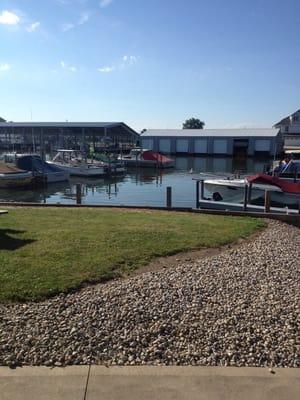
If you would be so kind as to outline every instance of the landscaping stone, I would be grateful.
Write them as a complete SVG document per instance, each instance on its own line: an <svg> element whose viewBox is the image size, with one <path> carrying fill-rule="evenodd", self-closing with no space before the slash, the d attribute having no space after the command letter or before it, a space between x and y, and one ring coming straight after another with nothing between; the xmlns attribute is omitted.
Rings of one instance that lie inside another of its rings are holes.
<svg viewBox="0 0 300 400"><path fill-rule="evenodd" d="M300 291L300 232L298 228L270 220L267 228L253 240L242 244L238 247L230 247L222 253L196 261L175 262L172 267L145 273L126 279L121 279L85 288L75 293L63 294L39 303L15 304L0 304L0 364L12 366L23 365L39 365L56 366L88 364L121 365L197 365L252 366L283 367L299 367L300 331L299 321Z"/></svg>

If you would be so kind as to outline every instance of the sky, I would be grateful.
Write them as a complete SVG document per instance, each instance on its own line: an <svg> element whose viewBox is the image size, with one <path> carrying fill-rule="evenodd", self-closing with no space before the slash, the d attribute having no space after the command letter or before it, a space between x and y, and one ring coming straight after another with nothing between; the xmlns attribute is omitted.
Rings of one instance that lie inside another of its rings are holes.
<svg viewBox="0 0 300 400"><path fill-rule="evenodd" d="M0 0L0 117L14 121L122 121L139 131L145 128L180 128L185 119L193 117L202 119L208 128L270 127L284 117L300 108L300 0L69 0Z"/></svg>

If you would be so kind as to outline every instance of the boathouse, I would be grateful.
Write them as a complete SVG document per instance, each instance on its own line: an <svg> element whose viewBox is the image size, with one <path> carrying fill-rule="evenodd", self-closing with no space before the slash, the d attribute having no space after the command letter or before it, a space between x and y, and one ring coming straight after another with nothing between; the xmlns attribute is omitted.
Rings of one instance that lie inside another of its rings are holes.
<svg viewBox="0 0 300 400"><path fill-rule="evenodd" d="M14 149L23 149L29 146L37 148L44 148L48 149L59 148L70 148L81 147L85 144L90 144L95 147L103 145L103 143L108 142L117 147L124 145L135 145L139 137L139 134L123 122L0 122L0 148L4 149L14 147Z"/></svg>
<svg viewBox="0 0 300 400"><path fill-rule="evenodd" d="M152 129L146 130L141 134L140 141L142 147L163 153L172 154L189 154L231 156L238 154L248 156L264 155L273 156L281 152L283 143L280 129L276 128L268 129Z"/></svg>

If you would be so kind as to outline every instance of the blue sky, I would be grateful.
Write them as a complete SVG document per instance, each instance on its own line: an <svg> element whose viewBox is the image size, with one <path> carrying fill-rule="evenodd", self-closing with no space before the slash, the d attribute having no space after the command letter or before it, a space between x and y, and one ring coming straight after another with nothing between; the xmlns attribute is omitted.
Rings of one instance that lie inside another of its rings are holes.
<svg viewBox="0 0 300 400"><path fill-rule="evenodd" d="M207 128L234 127L268 127L286 115L300 108L300 0L294 0L67 0L0 0L0 116L13 121L90 121L124 121L137 130L145 128L179 128L185 119L193 116L205 120Z"/></svg>

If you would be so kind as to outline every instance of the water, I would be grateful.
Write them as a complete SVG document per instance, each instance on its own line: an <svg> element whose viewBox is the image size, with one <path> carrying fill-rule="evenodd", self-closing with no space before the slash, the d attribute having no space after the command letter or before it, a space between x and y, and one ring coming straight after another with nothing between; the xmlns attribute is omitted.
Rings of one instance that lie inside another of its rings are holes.
<svg viewBox="0 0 300 400"><path fill-rule="evenodd" d="M76 204L76 183L82 183L82 204L130 205L159 206L166 206L166 186L172 186L172 206L177 207L195 207L195 182L193 178L199 178L199 173L233 174L236 170L245 173L254 173L261 172L268 160L257 160L252 158L240 159L217 157L176 157L176 169L162 170L158 171L154 169L142 168L128 170L124 176L112 178L91 178L71 177L69 182L65 182L50 184L47 187L33 190L25 189L11 190L0 189L0 201L33 202L55 204Z"/></svg>

